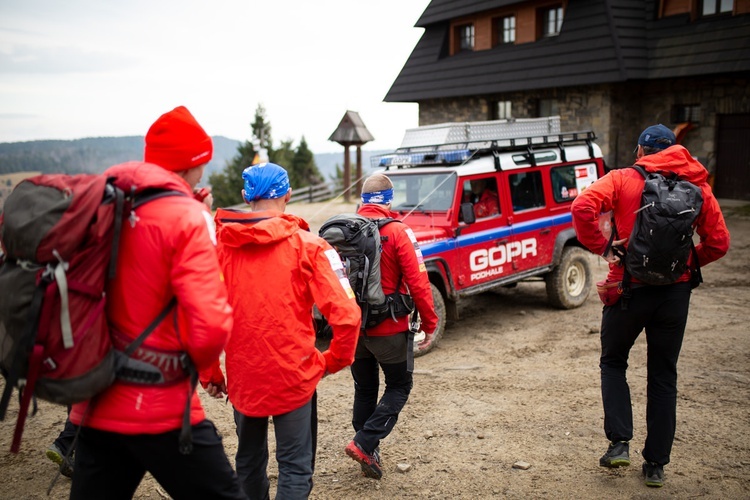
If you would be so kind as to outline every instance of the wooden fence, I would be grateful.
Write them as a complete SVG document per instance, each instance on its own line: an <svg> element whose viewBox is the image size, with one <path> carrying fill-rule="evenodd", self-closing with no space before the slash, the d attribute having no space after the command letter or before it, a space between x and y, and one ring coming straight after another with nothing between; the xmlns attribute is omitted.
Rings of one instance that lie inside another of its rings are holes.
<svg viewBox="0 0 750 500"><path fill-rule="evenodd" d="M293 189L291 199L289 203L306 202L310 203L326 201L342 194L343 190L342 185L340 181L331 181L301 188L297 188Z"/></svg>

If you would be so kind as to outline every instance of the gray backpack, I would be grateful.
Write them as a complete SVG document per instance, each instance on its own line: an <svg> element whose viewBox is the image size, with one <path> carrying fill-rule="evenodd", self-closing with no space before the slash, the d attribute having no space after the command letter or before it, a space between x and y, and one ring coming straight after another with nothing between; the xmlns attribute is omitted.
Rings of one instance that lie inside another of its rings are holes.
<svg viewBox="0 0 750 500"><path fill-rule="evenodd" d="M390 317L395 318L409 314L413 309L413 303L408 295L396 293L385 295L381 285L380 256L382 249L380 229L391 222L399 222L394 219L388 218L374 220L357 214L339 214L328 219L320 228L319 235L329 243L339 254L344 264L348 278L362 312L362 330L373 327Z"/></svg>

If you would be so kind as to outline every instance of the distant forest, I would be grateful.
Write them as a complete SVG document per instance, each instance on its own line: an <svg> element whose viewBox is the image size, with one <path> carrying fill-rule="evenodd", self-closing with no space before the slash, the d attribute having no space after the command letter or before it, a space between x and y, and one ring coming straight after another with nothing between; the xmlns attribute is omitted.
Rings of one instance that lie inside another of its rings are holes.
<svg viewBox="0 0 750 500"><path fill-rule="evenodd" d="M143 159L144 136L130 136L128 137L110 137L88 138L73 140L46 140L8 143L0 143L0 174L33 171L45 173L100 173L110 166L124 162ZM212 173L223 171L226 166L238 153L239 141L220 136L214 136L214 156L207 168L203 178L205 182ZM340 153L328 153L314 154L314 159L319 170L326 180L336 177L336 167L342 168L344 161L343 146ZM365 173L370 171L370 156L384 153L387 151L368 151L362 150L362 160ZM351 164L353 170L355 163L355 148L351 148Z"/></svg>
<svg viewBox="0 0 750 500"><path fill-rule="evenodd" d="M128 137L111 137L89 138L74 140L47 140L9 143L0 143L0 174L28 171L38 171L44 173L100 173L110 166L132 160L143 160L144 136L130 136ZM220 136L212 137L214 144L214 156L207 168L206 176L215 171L221 171L229 160L236 154L240 142Z"/></svg>

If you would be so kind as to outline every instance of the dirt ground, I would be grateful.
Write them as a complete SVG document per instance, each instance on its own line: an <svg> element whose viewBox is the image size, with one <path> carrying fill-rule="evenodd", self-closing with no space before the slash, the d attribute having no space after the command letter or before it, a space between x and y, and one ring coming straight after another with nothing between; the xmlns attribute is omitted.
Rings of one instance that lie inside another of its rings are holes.
<svg viewBox="0 0 750 500"><path fill-rule="evenodd" d="M748 334L750 291L750 217L734 214L736 204L727 204L725 211L733 240L728 256L704 269L705 284L695 290L679 366L678 426L671 462L665 469L666 486L658 490L648 489L641 479L639 451L645 438L646 342L642 334L632 352L630 374L636 433L631 445L632 466L614 470L598 467L598 459L608 446L603 433L598 364L601 306L594 290L584 307L566 312L547 306L543 282L529 283L473 297L461 306L462 320L449 325L438 348L417 360L413 392L393 433L381 445L385 476L379 481L362 477L358 465L342 452L351 437L352 381L348 369L325 379L319 385L319 441L312 499L449 498L714 498L729 499L750 498L750 338ZM0 499L42 499L57 469L43 453L63 426L65 409L41 402L39 413L27 422L21 453L14 455L8 452L18 406L14 403L5 422L0 422ZM222 433L227 453L232 461L237 446L230 406L201 394L207 413ZM330 212L347 211L348 205L291 205L288 211L306 216L316 230ZM168 498L148 475L135 498ZM52 490L50 498L67 498L70 482L62 476ZM597 280L607 272L602 260L591 257ZM275 490L276 466L271 459L272 496ZM513 466L520 461L531 466L524 471Z"/></svg>

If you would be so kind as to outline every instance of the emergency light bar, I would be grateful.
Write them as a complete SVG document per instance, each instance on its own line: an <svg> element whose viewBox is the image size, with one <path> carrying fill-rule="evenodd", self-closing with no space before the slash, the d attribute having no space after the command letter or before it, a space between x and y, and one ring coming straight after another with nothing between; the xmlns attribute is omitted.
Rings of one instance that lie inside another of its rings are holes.
<svg viewBox="0 0 750 500"><path fill-rule="evenodd" d="M381 168L396 165L425 166L426 165L453 165L460 164L468 160L473 155L470 149L462 149L460 150L438 151L407 153L392 153L379 156L372 162L374 167Z"/></svg>

